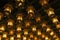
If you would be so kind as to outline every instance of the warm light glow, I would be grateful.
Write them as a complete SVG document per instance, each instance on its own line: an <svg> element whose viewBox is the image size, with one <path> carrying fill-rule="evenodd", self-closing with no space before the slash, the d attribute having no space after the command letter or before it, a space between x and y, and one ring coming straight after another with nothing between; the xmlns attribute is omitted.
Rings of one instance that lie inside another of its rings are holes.
<svg viewBox="0 0 60 40"><path fill-rule="evenodd" d="M24 35L28 35L28 30L24 30Z"/></svg>
<svg viewBox="0 0 60 40"><path fill-rule="evenodd" d="M55 40L60 40L60 38L56 38Z"/></svg>
<svg viewBox="0 0 60 40"><path fill-rule="evenodd" d="M45 36L46 35L42 34L42 38L45 38Z"/></svg>
<svg viewBox="0 0 60 40"><path fill-rule="evenodd" d="M45 40L49 40L49 38L47 37L45 37Z"/></svg>
<svg viewBox="0 0 60 40"><path fill-rule="evenodd" d="M8 7L4 10L7 11L11 12L12 11L8 8L10 7Z"/></svg>
<svg viewBox="0 0 60 40"><path fill-rule="evenodd" d="M4 31L5 30L5 26L3 25L1 25L0 28L0 32Z"/></svg>
<svg viewBox="0 0 60 40"><path fill-rule="evenodd" d="M36 27L34 27L36 26L32 27L32 31L36 31Z"/></svg>
<svg viewBox="0 0 60 40"><path fill-rule="evenodd" d="M39 29L37 32L37 35L41 35L41 31Z"/></svg>
<svg viewBox="0 0 60 40"><path fill-rule="evenodd" d="M24 2L26 0L21 0L21 2Z"/></svg>
<svg viewBox="0 0 60 40"><path fill-rule="evenodd" d="M28 26L30 26L30 22L28 21L26 22L25 23L26 28Z"/></svg>
<svg viewBox="0 0 60 40"><path fill-rule="evenodd" d="M34 40L38 40L38 39L35 35Z"/></svg>
<svg viewBox="0 0 60 40"><path fill-rule="evenodd" d="M34 7L30 5L31 6L28 6L26 10L28 14L29 19L30 18L33 18L34 17L35 9Z"/></svg>
<svg viewBox="0 0 60 40"><path fill-rule="evenodd" d="M9 32L10 35L13 35L14 33L13 29L12 31L11 29Z"/></svg>
<svg viewBox="0 0 60 40"><path fill-rule="evenodd" d="M53 38L57 38L57 35L54 35Z"/></svg>
<svg viewBox="0 0 60 40"><path fill-rule="evenodd" d="M39 3L43 6L47 4L48 4L48 0L40 0Z"/></svg>
<svg viewBox="0 0 60 40"><path fill-rule="evenodd" d="M41 18L40 17L36 17L36 22L40 22L41 20Z"/></svg>
<svg viewBox="0 0 60 40"><path fill-rule="evenodd" d="M59 32L60 34L60 29Z"/></svg>
<svg viewBox="0 0 60 40"><path fill-rule="evenodd" d="M49 28L47 28L46 31L47 32L51 31L51 29Z"/></svg>
<svg viewBox="0 0 60 40"><path fill-rule="evenodd" d="M17 14L16 18L17 16L17 20L22 21L23 19L23 15L21 14Z"/></svg>
<svg viewBox="0 0 60 40"><path fill-rule="evenodd" d="M2 40L2 36L0 34L0 40Z"/></svg>
<svg viewBox="0 0 60 40"><path fill-rule="evenodd" d="M11 13L11 12L13 8L11 4L6 4L4 7L4 11L7 11Z"/></svg>
<svg viewBox="0 0 60 40"><path fill-rule="evenodd" d="M43 28L47 26L46 23L42 23L42 26Z"/></svg>
<svg viewBox="0 0 60 40"><path fill-rule="evenodd" d="M53 18L52 21L53 23L57 23L58 21L58 19L57 18Z"/></svg>
<svg viewBox="0 0 60 40"><path fill-rule="evenodd" d="M18 6L22 6L24 4L20 3L19 2Z"/></svg>
<svg viewBox="0 0 60 40"><path fill-rule="evenodd" d="M28 6L27 10L28 14L34 14L34 10L36 10L32 7L34 6Z"/></svg>
<svg viewBox="0 0 60 40"><path fill-rule="evenodd" d="M48 14L49 17L51 15L55 13L53 11L49 11Z"/></svg>
<svg viewBox="0 0 60 40"><path fill-rule="evenodd" d="M33 13L35 12L31 9L29 10L28 11L28 15L29 13Z"/></svg>
<svg viewBox="0 0 60 40"><path fill-rule="evenodd" d="M21 38L21 34L19 34L21 33L17 34L17 38Z"/></svg>
<svg viewBox="0 0 60 40"><path fill-rule="evenodd" d="M60 28L60 23L58 23L57 25L56 23L56 28Z"/></svg>
<svg viewBox="0 0 60 40"><path fill-rule="evenodd" d="M31 40L29 37L28 40Z"/></svg>
<svg viewBox="0 0 60 40"><path fill-rule="evenodd" d="M17 31L21 31L22 30L21 27L17 27Z"/></svg>
<svg viewBox="0 0 60 40"><path fill-rule="evenodd" d="M6 29L3 27L1 27L0 30L4 31Z"/></svg>
<svg viewBox="0 0 60 40"><path fill-rule="evenodd" d="M31 32L30 37L31 38L33 38L33 34Z"/></svg>
<svg viewBox="0 0 60 40"><path fill-rule="evenodd" d="M54 14L54 9L53 8L49 8L47 11L48 16L50 16Z"/></svg>
<svg viewBox="0 0 60 40"><path fill-rule="evenodd" d="M3 33L3 38L7 38L7 33Z"/></svg>
<svg viewBox="0 0 60 40"><path fill-rule="evenodd" d="M7 25L9 26L13 26L13 20L9 19Z"/></svg>
<svg viewBox="0 0 60 40"><path fill-rule="evenodd" d="M23 38L23 40L26 40L27 39L24 35Z"/></svg>
<svg viewBox="0 0 60 40"><path fill-rule="evenodd" d="M7 22L9 23L7 24L12 26L14 24L11 22Z"/></svg>
<svg viewBox="0 0 60 40"><path fill-rule="evenodd" d="M0 0L1 4L0 2L0 40L60 40L60 18L59 14L60 8L59 9L60 5L59 3L60 3L58 0L1 0L3 1Z"/></svg>
<svg viewBox="0 0 60 40"><path fill-rule="evenodd" d="M53 30L51 33L50 31L50 35L53 36L54 34Z"/></svg>
<svg viewBox="0 0 60 40"><path fill-rule="evenodd" d="M17 20L22 20L22 18L23 17L19 16L18 15Z"/></svg>
<svg viewBox="0 0 60 40"><path fill-rule="evenodd" d="M14 37L12 36L11 35L10 40L14 40Z"/></svg>

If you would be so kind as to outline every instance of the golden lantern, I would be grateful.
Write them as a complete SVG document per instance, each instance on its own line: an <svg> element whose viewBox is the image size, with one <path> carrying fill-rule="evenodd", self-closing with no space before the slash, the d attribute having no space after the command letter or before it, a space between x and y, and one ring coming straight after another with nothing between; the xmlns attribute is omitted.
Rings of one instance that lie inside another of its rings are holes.
<svg viewBox="0 0 60 40"><path fill-rule="evenodd" d="M50 35L53 36L54 34L53 30L52 32L51 30Z"/></svg>
<svg viewBox="0 0 60 40"><path fill-rule="evenodd" d="M45 38L45 36L46 35L42 34L42 38Z"/></svg>
<svg viewBox="0 0 60 40"><path fill-rule="evenodd" d="M21 31L22 30L21 27L17 27L17 31Z"/></svg>
<svg viewBox="0 0 60 40"><path fill-rule="evenodd" d="M18 22L19 20L19 22L23 20L23 15L20 13L16 15L17 19Z"/></svg>
<svg viewBox="0 0 60 40"><path fill-rule="evenodd" d="M52 18L52 21L54 24L58 23L58 19L55 17L56 18Z"/></svg>
<svg viewBox="0 0 60 40"><path fill-rule="evenodd" d="M35 10L33 6L28 6L26 10L29 16L29 17L33 17L34 15Z"/></svg>
<svg viewBox="0 0 60 40"><path fill-rule="evenodd" d="M14 21L12 19L8 19L7 22L8 27L9 26L13 26L14 25Z"/></svg>
<svg viewBox="0 0 60 40"><path fill-rule="evenodd" d="M33 32L37 30L35 24L32 28L32 30Z"/></svg>
<svg viewBox="0 0 60 40"><path fill-rule="evenodd" d="M28 30L25 29L24 31L24 35L28 35Z"/></svg>
<svg viewBox="0 0 60 40"><path fill-rule="evenodd" d="M30 32L29 37L32 38L34 37L32 32L31 34Z"/></svg>
<svg viewBox="0 0 60 40"><path fill-rule="evenodd" d="M0 32L6 31L5 30L5 25L1 24L3 25L0 25Z"/></svg>
<svg viewBox="0 0 60 40"><path fill-rule="evenodd" d="M36 22L40 22L41 20L40 16L37 16L36 18Z"/></svg>
<svg viewBox="0 0 60 40"><path fill-rule="evenodd" d="M56 28L60 28L60 23L58 23L57 25L56 23Z"/></svg>
<svg viewBox="0 0 60 40"><path fill-rule="evenodd" d="M7 4L4 6L4 10L7 14L7 12L11 13L13 9L12 5L11 4ZM8 13L7 15L9 15Z"/></svg>
<svg viewBox="0 0 60 40"><path fill-rule="evenodd" d="M47 11L48 16L51 16L55 14L54 11L54 9L53 8L49 8Z"/></svg>
<svg viewBox="0 0 60 40"><path fill-rule="evenodd" d="M47 37L45 37L45 40L49 40L49 38Z"/></svg>
<svg viewBox="0 0 60 40"><path fill-rule="evenodd" d="M25 36L23 36L23 40L26 40L28 38Z"/></svg>
<svg viewBox="0 0 60 40"><path fill-rule="evenodd" d="M41 35L41 31L39 30L37 30L37 35Z"/></svg>
<svg viewBox="0 0 60 40"><path fill-rule="evenodd" d="M2 4L4 5L0 5L1 7L4 6L4 7L0 9L0 40L60 40L59 36L60 30L60 25L59 20L57 16L59 14L55 15L56 10L54 10L55 8L56 7L52 6L52 2L51 4L50 0L38 0L40 1L36 0L26 0L26 3L25 0L14 0L8 1L10 0L6 1L9 3L4 4L5 2ZM38 2L42 5L40 5L37 3L35 2ZM50 7L50 6L54 7L54 9ZM55 2L56 4L55 0L53 4L53 6ZM47 15L43 13L45 13L46 11ZM52 27L57 26L54 28ZM53 31L55 30L58 32ZM48 10L45 10L46 9Z"/></svg>
<svg viewBox="0 0 60 40"><path fill-rule="evenodd" d="M25 24L26 27L30 26L30 21L26 21Z"/></svg>
<svg viewBox="0 0 60 40"><path fill-rule="evenodd" d="M14 33L14 30L10 30L9 33L11 35L15 34Z"/></svg>
<svg viewBox="0 0 60 40"><path fill-rule="evenodd" d="M16 26L16 31L18 32L22 31L22 25L18 24Z"/></svg>
<svg viewBox="0 0 60 40"><path fill-rule="evenodd" d="M53 38L57 38L57 37L56 33L53 37Z"/></svg>
<svg viewBox="0 0 60 40"><path fill-rule="evenodd" d="M46 32L50 32L52 30L48 27L46 30Z"/></svg>
<svg viewBox="0 0 60 40"><path fill-rule="evenodd" d="M42 28L43 28L47 27L46 22L44 22L41 24Z"/></svg>
<svg viewBox="0 0 60 40"><path fill-rule="evenodd" d="M17 38L21 38L21 34L19 32L17 35Z"/></svg>
<svg viewBox="0 0 60 40"><path fill-rule="evenodd" d="M7 38L7 34L8 35L6 32L2 34L4 35L1 37L6 38Z"/></svg>
<svg viewBox="0 0 60 40"><path fill-rule="evenodd" d="M11 35L10 40L14 40L14 36L12 36Z"/></svg>

